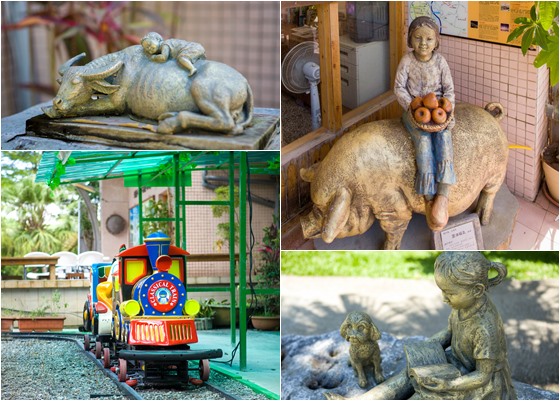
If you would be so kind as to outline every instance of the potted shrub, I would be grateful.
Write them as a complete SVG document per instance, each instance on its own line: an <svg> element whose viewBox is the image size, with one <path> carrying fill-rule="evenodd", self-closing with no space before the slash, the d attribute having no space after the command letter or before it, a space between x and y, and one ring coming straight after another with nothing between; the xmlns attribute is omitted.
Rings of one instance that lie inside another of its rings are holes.
<svg viewBox="0 0 560 401"><path fill-rule="evenodd" d="M195 325L197 330L208 330L213 329L213 321L215 313L211 305L216 300L212 299L204 299L200 304L200 309L199 313L195 316Z"/></svg>
<svg viewBox="0 0 560 401"><path fill-rule="evenodd" d="M230 301L226 299L219 302L212 299L210 305L214 312L214 322L213 320L214 327L230 327L231 323L231 305ZM236 304L236 327L239 323L239 308Z"/></svg>
<svg viewBox="0 0 560 401"><path fill-rule="evenodd" d="M52 294L50 301L33 311L27 316L18 317L17 319L20 332L27 332L62 331L64 327L64 320L67 318L56 314L69 305L61 303L61 294L59 290L55 290ZM51 313L47 313L50 309Z"/></svg>
<svg viewBox="0 0 560 401"><path fill-rule="evenodd" d="M258 282L258 287L263 288L279 288L280 282L280 242L278 226L278 218L274 215L273 222L270 226L264 228L263 247L259 249L261 263L257 270L256 278ZM280 324L280 296L277 294L262 294L257 297L257 307L251 318L252 323L254 328L262 330L279 330Z"/></svg>

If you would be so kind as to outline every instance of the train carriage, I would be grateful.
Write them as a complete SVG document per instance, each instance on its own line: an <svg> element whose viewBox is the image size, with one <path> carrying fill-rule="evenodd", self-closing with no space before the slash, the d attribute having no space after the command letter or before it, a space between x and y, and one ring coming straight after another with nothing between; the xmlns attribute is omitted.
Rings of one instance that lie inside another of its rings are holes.
<svg viewBox="0 0 560 401"><path fill-rule="evenodd" d="M222 357L221 349L193 350L189 347L199 341L194 319L200 308L199 302L187 298L186 251L170 244L170 238L159 231L147 237L144 244L120 251L110 268L109 277L100 278L99 272L106 273L107 265L93 267L91 292L84 308L84 330L89 331L95 336L95 353L98 358L102 358L106 367L111 365L111 359L118 359L118 380L125 381L130 371L138 372L144 381L185 381L189 379L189 370L196 370L203 381L208 380L210 371L208 359ZM86 348L90 347L89 335L85 335L84 344ZM190 369L188 363L198 360L198 367Z"/></svg>

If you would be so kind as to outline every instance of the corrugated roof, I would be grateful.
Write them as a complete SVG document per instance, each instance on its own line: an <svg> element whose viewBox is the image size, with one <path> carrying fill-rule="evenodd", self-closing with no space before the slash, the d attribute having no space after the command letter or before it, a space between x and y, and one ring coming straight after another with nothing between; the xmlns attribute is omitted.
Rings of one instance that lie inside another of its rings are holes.
<svg viewBox="0 0 560 401"><path fill-rule="evenodd" d="M174 156L178 155L181 169L196 169L227 168L231 152L201 151L94 151L85 151L63 152L54 151L43 153L36 177L36 182L45 182L50 184L54 177L58 177L61 184L102 180L141 175L165 171L172 168ZM247 153L247 157L252 169L257 167L260 173L278 174L278 168L268 169L268 164L279 159L279 151L252 151ZM234 163L239 164L241 151L234 151Z"/></svg>

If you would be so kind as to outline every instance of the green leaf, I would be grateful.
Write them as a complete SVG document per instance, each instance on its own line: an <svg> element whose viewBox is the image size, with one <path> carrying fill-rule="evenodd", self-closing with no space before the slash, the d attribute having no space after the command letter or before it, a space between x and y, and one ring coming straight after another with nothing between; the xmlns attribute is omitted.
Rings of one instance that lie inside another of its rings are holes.
<svg viewBox="0 0 560 401"><path fill-rule="evenodd" d="M527 26L525 25L515 28L512 32L511 32L507 39L507 42L510 42L518 38L523 33Z"/></svg>
<svg viewBox="0 0 560 401"><path fill-rule="evenodd" d="M535 31L535 40L534 42L543 49L547 50L548 48L548 32L543 29L544 28L539 25L537 25Z"/></svg>
<svg viewBox="0 0 560 401"><path fill-rule="evenodd" d="M523 55L527 55L526 54L530 46L532 45L533 41L534 34L535 28L533 27L527 30L524 34L522 38L522 44L521 48Z"/></svg>
<svg viewBox="0 0 560 401"><path fill-rule="evenodd" d="M523 24L530 25L534 22L529 19L530 18L524 17L519 17L514 20L514 23L519 24Z"/></svg>
<svg viewBox="0 0 560 401"><path fill-rule="evenodd" d="M543 1L539 3L539 21L542 25L542 26L547 32L553 24L553 21L558 12L558 2L554 1Z"/></svg>
<svg viewBox="0 0 560 401"><path fill-rule="evenodd" d="M530 16L533 21L537 21L536 8L536 7L537 6L533 5L530 10Z"/></svg>

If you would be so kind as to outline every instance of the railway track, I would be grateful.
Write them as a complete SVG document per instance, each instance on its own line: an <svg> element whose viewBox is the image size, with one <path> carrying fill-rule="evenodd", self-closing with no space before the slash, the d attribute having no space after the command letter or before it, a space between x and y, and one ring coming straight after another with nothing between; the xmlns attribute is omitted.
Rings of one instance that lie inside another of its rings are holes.
<svg viewBox="0 0 560 401"><path fill-rule="evenodd" d="M92 352L84 350L82 336L74 335L31 333L3 333L1 341L13 341L31 339L46 341L65 341L73 344L92 362L94 366L113 382L121 393L128 399L140 400L145 399L210 399L214 400L257 399L267 399L264 395L257 393L234 380L214 371L211 372L210 380L200 385L183 384L172 386L163 386L145 385L140 381L134 387L119 381L117 374L109 368L104 368L102 360L96 358ZM114 395L101 392L88 394L93 399L110 399ZM245 387L239 391L230 389L240 386ZM7 379L3 377L3 381Z"/></svg>

